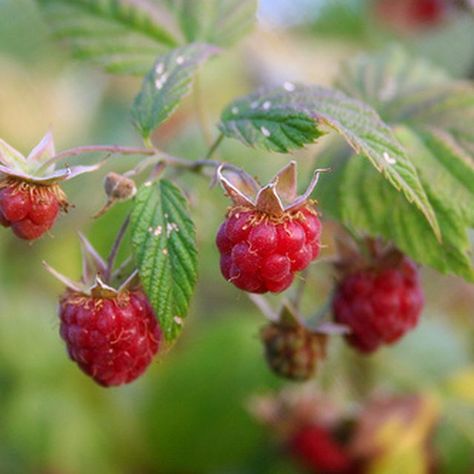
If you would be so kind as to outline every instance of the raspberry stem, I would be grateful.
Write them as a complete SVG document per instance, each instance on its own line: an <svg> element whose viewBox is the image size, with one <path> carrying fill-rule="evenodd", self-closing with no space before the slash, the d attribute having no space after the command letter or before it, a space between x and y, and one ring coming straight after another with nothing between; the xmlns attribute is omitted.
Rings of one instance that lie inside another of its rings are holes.
<svg viewBox="0 0 474 474"><path fill-rule="evenodd" d="M224 137L223 133L220 133L216 140L214 142L210 147L205 157L206 160L209 160L215 152L220 145L224 138Z"/></svg>
<svg viewBox="0 0 474 474"><path fill-rule="evenodd" d="M112 272L117 255L121 244L125 235L127 229L130 222L130 215L128 215L122 224L118 232L113 245L110 253L107 260L107 265L106 272L104 276L105 283L110 283Z"/></svg>
<svg viewBox="0 0 474 474"><path fill-rule="evenodd" d="M263 295L252 293L247 293L248 297L268 320L272 322L278 322L279 318L278 314L273 310L268 301Z"/></svg>
<svg viewBox="0 0 474 474"><path fill-rule="evenodd" d="M65 150L59 153L46 162L43 166L47 167L56 162L66 158L71 158L85 154L98 153L103 153L123 155L144 155L149 157L138 164L135 168L124 174L126 176L131 176L139 174L150 166L166 166L205 175L204 170L210 168L217 170L222 164L227 169L231 170L241 175L245 174L244 170L237 166L220 161L210 159L222 141L224 137L221 133L218 137L207 153L205 158L193 161L183 158L174 156L153 147L128 147L116 145L96 145L82 146Z"/></svg>

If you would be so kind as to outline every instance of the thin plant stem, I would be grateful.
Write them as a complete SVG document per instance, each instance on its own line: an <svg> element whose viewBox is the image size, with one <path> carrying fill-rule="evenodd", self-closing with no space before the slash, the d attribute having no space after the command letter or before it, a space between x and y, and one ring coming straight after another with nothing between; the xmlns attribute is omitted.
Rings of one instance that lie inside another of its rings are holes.
<svg viewBox="0 0 474 474"><path fill-rule="evenodd" d="M151 149L155 148L154 147L153 143L150 136L148 136L144 138L144 143L146 148Z"/></svg>
<svg viewBox="0 0 474 474"><path fill-rule="evenodd" d="M130 216L129 214L122 224L118 232L110 253L107 260L107 265L105 277L105 282L110 284L110 280L112 273L114 264L122 241L125 235L127 229L130 222Z"/></svg>
<svg viewBox="0 0 474 474"><path fill-rule="evenodd" d="M318 310L317 312L310 317L310 321L311 325L315 327L322 323L326 316L330 313L331 309L332 301L333 294L331 293L324 303Z"/></svg>
<svg viewBox="0 0 474 474"><path fill-rule="evenodd" d="M309 272L308 268L306 268L301 274L299 279L297 283L293 298L292 299L292 303L293 307L297 310L299 310L302 298L303 298L305 288L307 279Z"/></svg>
<svg viewBox="0 0 474 474"><path fill-rule="evenodd" d="M278 316L272 308L265 297L261 295L252 293L248 293L249 298L261 312L269 321L274 322L278 321Z"/></svg>
<svg viewBox="0 0 474 474"><path fill-rule="evenodd" d="M206 160L210 159L220 145L224 138L224 137L223 133L220 133L216 140L214 142L210 147L205 157Z"/></svg>
<svg viewBox="0 0 474 474"><path fill-rule="evenodd" d="M155 148L126 147L117 145L97 145L83 146L65 150L56 155L47 162L45 166L49 165L56 161L70 157L75 157L84 154L105 152L105 153L125 155L144 155L150 157L138 164L134 170L126 173L127 176L132 176L140 173L147 167L153 165L157 166L161 164L178 169L184 169L191 172L200 173L207 168L217 169L221 165L237 173L245 173L242 169L234 165L217 160L208 159L215 151L223 139L222 134L210 148L206 158L193 161L179 157L176 157Z"/></svg>
<svg viewBox="0 0 474 474"><path fill-rule="evenodd" d="M117 145L92 145L88 146L82 146L69 149L60 152L43 164L44 166L48 166L59 160L66 158L75 157L84 154L102 152L113 154L130 155L153 155L158 152L153 148L133 147L129 147Z"/></svg>

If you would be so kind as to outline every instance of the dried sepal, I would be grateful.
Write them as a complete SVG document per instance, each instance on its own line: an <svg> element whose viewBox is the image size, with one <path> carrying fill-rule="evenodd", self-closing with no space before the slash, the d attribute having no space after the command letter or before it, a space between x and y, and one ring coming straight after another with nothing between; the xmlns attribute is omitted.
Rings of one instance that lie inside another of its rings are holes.
<svg viewBox="0 0 474 474"><path fill-rule="evenodd" d="M0 162L4 166L9 168L13 167L17 167L21 169L21 168L25 166L26 159L21 153L6 142L0 138Z"/></svg>
<svg viewBox="0 0 474 474"><path fill-rule="evenodd" d="M42 261L43 265L48 272L59 281L65 285L69 289L81 293L84 289L82 283L76 282L62 274L52 267L45 261Z"/></svg>
<svg viewBox="0 0 474 474"><path fill-rule="evenodd" d="M7 143L0 139L0 176L9 177L42 185L51 185L61 181L69 180L81 174L95 171L102 166L102 162L92 165L67 167L55 169L56 156L54 140L51 132L48 132L42 139L33 149L27 157L26 157Z"/></svg>
<svg viewBox="0 0 474 474"><path fill-rule="evenodd" d="M327 169L316 169L309 185L302 195L297 195L297 165L295 161L291 161L290 163L280 170L266 186L259 187L255 180L242 170L240 173L228 169L223 165L217 169L217 177L223 188L226 193L233 202L235 206L244 206L272 216L279 217L285 213L297 211L300 207L304 206L309 199L318 181L320 173L327 171Z"/></svg>
<svg viewBox="0 0 474 474"><path fill-rule="evenodd" d="M56 154L54 140L51 131L48 131L39 143L35 146L26 159L29 163L36 163L40 166Z"/></svg>
<svg viewBox="0 0 474 474"><path fill-rule="evenodd" d="M258 193L254 204L255 208L264 213L270 215L278 217L284 214L285 210L284 206L277 192L277 182L272 182L261 189Z"/></svg>
<svg viewBox="0 0 474 474"><path fill-rule="evenodd" d="M79 282L74 281L60 273L45 262L43 264L48 272L66 286L70 290L79 293L97 298L114 298L129 289L133 289L139 287L138 273L136 270L116 288L110 285L107 277L109 273L107 264L90 242L84 235L79 234L81 244L82 260L82 276Z"/></svg>
<svg viewBox="0 0 474 474"><path fill-rule="evenodd" d="M86 236L79 232L79 236L81 245L82 259L82 281L85 286L94 279L98 275L105 275L107 267L106 263L98 253Z"/></svg>
<svg viewBox="0 0 474 474"><path fill-rule="evenodd" d="M217 171L217 177L228 197L233 201L236 206L246 206L253 207L253 199L258 190L258 184L254 187L250 185L252 178L246 173L239 174L232 170L230 171L225 168L225 165L221 165Z"/></svg>
<svg viewBox="0 0 474 474"><path fill-rule="evenodd" d="M105 299L110 298L114 298L120 293L116 289L106 284L101 280L100 276L96 275L95 278L94 283L88 290L87 294L89 294L95 298L101 298Z"/></svg>

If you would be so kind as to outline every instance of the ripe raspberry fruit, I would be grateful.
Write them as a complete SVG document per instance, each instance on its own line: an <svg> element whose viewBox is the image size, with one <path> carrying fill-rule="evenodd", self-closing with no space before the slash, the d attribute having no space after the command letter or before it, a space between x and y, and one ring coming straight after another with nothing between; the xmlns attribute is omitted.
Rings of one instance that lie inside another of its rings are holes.
<svg viewBox="0 0 474 474"><path fill-rule="evenodd" d="M64 194L58 185L40 185L15 179L8 179L3 183L3 187L0 190L0 223L5 227L11 227L13 231L19 238L27 240L33 240L38 238L52 227L58 215L61 208L66 208L67 204Z"/></svg>
<svg viewBox="0 0 474 474"><path fill-rule="evenodd" d="M68 205L65 194L57 183L70 179L87 172L95 171L101 165L67 167L60 169L55 169L55 162L62 157L56 154L52 135L48 132L38 145L26 157L0 138L0 224L6 227L11 227L14 233L19 237L26 240L33 240L38 238L52 227L61 209L66 210Z"/></svg>
<svg viewBox="0 0 474 474"><path fill-rule="evenodd" d="M261 338L264 344L266 360L270 368L278 375L285 378L297 381L302 381L307 380L313 376L317 369L318 363L321 359L325 357L325 350L327 337L322 334L311 332L302 326L279 323L271 323L263 328L261 332Z"/></svg>
<svg viewBox="0 0 474 474"><path fill-rule="evenodd" d="M418 322L424 303L423 293L418 278L418 270L414 262L397 252L376 257L373 261L360 268L345 273L338 285L334 295L332 304L333 312L336 322L349 326L352 333L345 337L349 343L361 352L368 353L375 351L381 344L391 344L397 341L408 331L415 327Z"/></svg>
<svg viewBox="0 0 474 474"><path fill-rule="evenodd" d="M317 213L309 197L317 182L318 172L307 190L302 196L296 197L296 164L292 162L280 171L268 186L261 188L247 175L243 185L241 176L232 180L223 176L219 169L219 178L225 190L235 204L228 212L226 219L219 229L216 238L216 244L221 255L221 272L226 279L242 290L257 293L273 292L277 293L285 290L292 284L295 272L302 271L318 256L320 247L321 224ZM290 202L283 206L284 196ZM248 197L249 190L255 197Z"/></svg>
<svg viewBox="0 0 474 474"><path fill-rule="evenodd" d="M320 232L313 234L305 228L320 229L320 222L315 210L309 205L292 214L288 214L279 221L272 221L271 217L261 212L237 208L231 209L227 219L221 226L217 234L216 243L221 253L221 264L223 276L240 289L251 292L262 293L269 291L274 292L281 292L292 284L295 272L303 270L318 256L320 246L319 242Z"/></svg>
<svg viewBox="0 0 474 474"><path fill-rule="evenodd" d="M60 333L67 346L70 358L76 362L82 370L99 384L106 387L119 385L131 382L141 375L150 364L160 345L161 333L149 302L141 290L125 291L115 295L95 296L67 290L60 302Z"/></svg>
<svg viewBox="0 0 474 474"><path fill-rule="evenodd" d="M60 299L59 310L61 338L65 341L70 358L88 375L104 387L115 386L131 382L141 375L149 365L160 346L162 334L152 308L145 294L138 286L137 275L135 271L116 289L108 284L114 278L113 259L105 262L84 235L80 234L83 262L82 261L83 275L80 282L72 281L44 263L47 270L56 278L66 285L67 289Z"/></svg>
<svg viewBox="0 0 474 474"><path fill-rule="evenodd" d="M317 425L309 425L299 429L290 441L290 450L293 456L309 469L320 474L350 474L353 463L349 455L341 444L337 441L329 430L325 427Z"/></svg>

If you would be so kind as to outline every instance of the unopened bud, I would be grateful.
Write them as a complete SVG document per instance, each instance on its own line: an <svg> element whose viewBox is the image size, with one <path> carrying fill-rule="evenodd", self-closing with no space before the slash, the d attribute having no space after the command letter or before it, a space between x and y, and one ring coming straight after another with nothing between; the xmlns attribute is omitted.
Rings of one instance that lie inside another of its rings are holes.
<svg viewBox="0 0 474 474"><path fill-rule="evenodd" d="M114 172L111 172L106 175L104 182L104 187L106 194L109 199L113 201L120 200L126 200L132 198L136 194L137 190L136 186L134 181L119 174Z"/></svg>

